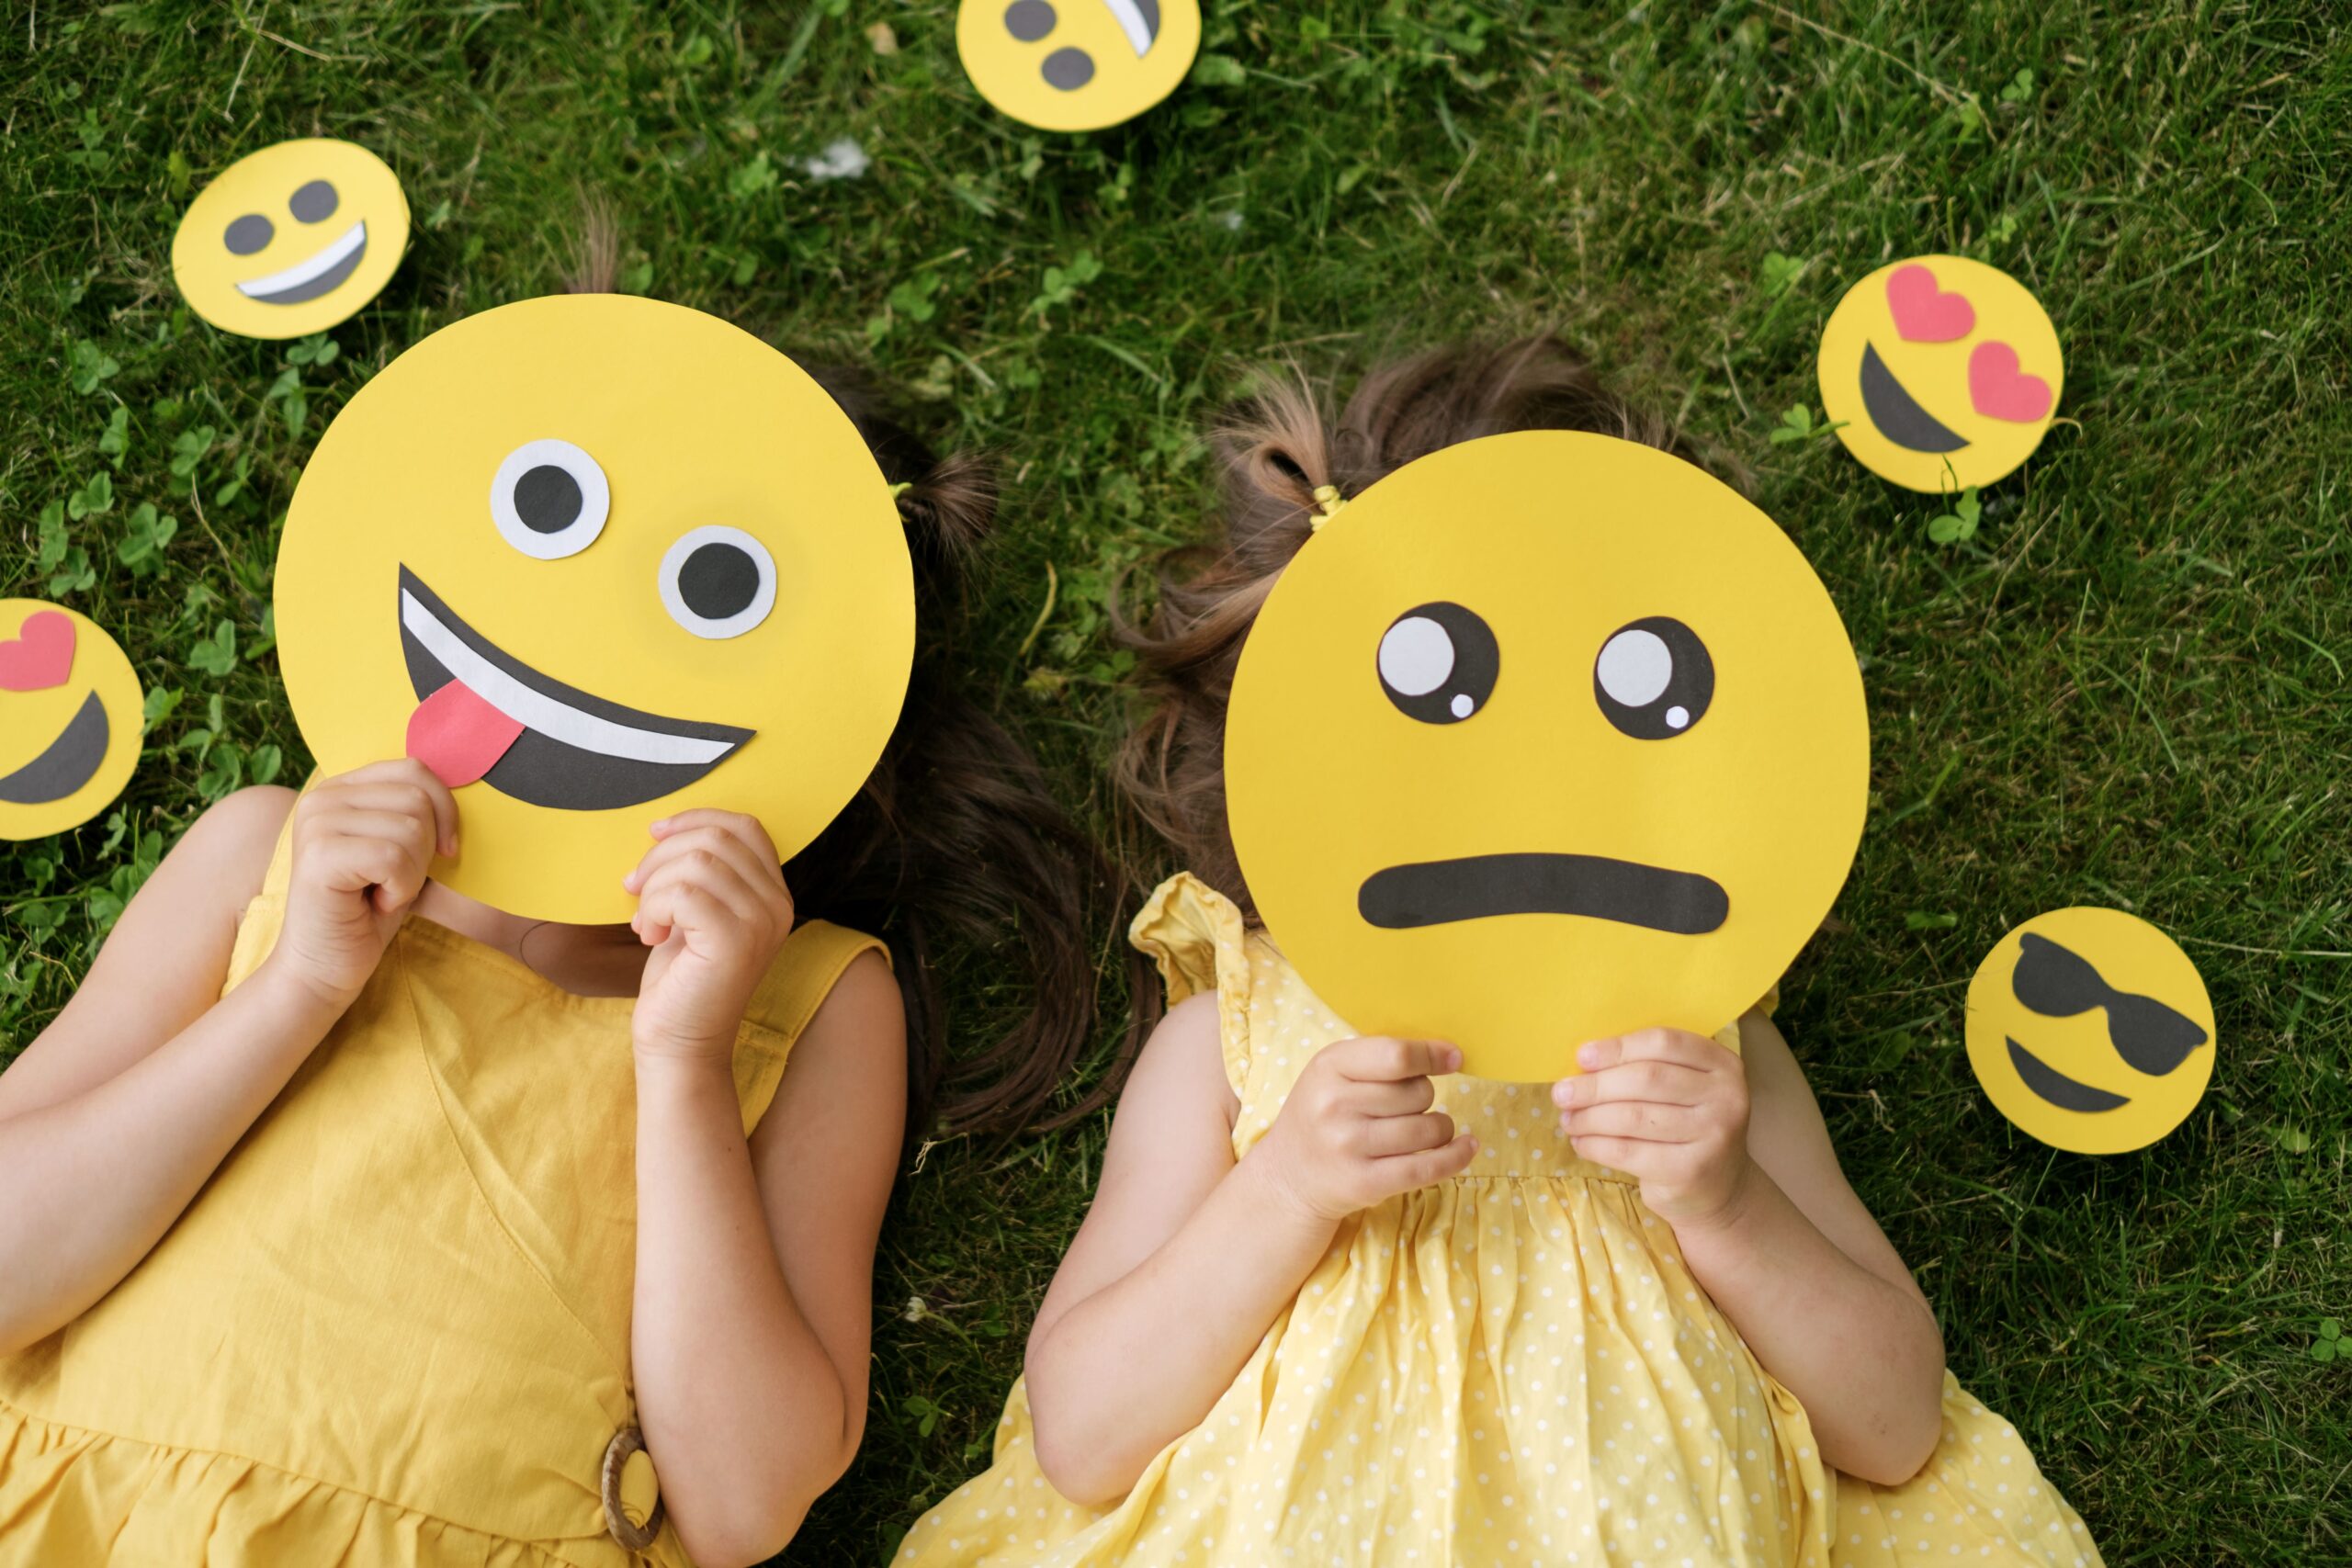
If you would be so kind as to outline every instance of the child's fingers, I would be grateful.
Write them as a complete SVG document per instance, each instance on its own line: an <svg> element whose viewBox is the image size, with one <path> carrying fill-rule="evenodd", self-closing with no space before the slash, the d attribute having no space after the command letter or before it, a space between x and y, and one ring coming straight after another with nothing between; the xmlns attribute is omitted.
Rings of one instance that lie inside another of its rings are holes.
<svg viewBox="0 0 2352 1568"><path fill-rule="evenodd" d="M686 831L702 829L714 829L741 842L774 866L781 863L773 840L758 819L748 815L710 808L694 808L653 822L648 829L656 840L666 840Z"/></svg>
<svg viewBox="0 0 2352 1568"><path fill-rule="evenodd" d="M784 897L780 867L761 850L718 827L687 829L658 841L624 881L625 888L637 892L665 867L702 860L729 867L749 886L764 888L779 904Z"/></svg>
<svg viewBox="0 0 2352 1568"><path fill-rule="evenodd" d="M639 898L639 912L663 919L662 911L680 907L677 900L689 891L709 899L709 907L723 911L730 921L750 925L768 919L771 913L756 892L734 867L714 857L688 854L656 871L645 885Z"/></svg>
<svg viewBox="0 0 2352 1568"><path fill-rule="evenodd" d="M1661 1143L1689 1143L1693 1134L1689 1108L1634 1101L1613 1101L1569 1110L1562 1119L1571 1139L1589 1135L1606 1135Z"/></svg>
<svg viewBox="0 0 2352 1568"><path fill-rule="evenodd" d="M1363 1152L1367 1157L1381 1159L1442 1147L1453 1142L1456 1131L1453 1118L1444 1112L1424 1112L1419 1114L1374 1118L1363 1123L1361 1134Z"/></svg>
<svg viewBox="0 0 2352 1568"><path fill-rule="evenodd" d="M336 892L352 893L376 888L376 906L388 911L407 903L422 890L426 863L418 850L387 836L331 833L313 840L311 874L318 878L318 885Z"/></svg>
<svg viewBox="0 0 2352 1568"><path fill-rule="evenodd" d="M1460 1066L1461 1054L1455 1046L1444 1042L1374 1037L1349 1040L1326 1049L1334 1055L1333 1065L1343 1077L1360 1082L1380 1082L1455 1072Z"/></svg>
<svg viewBox="0 0 2352 1568"><path fill-rule="evenodd" d="M690 882L669 883L647 895L631 924L647 946L659 946L673 934L725 930L738 919L729 906L707 888Z"/></svg>
<svg viewBox="0 0 2352 1568"><path fill-rule="evenodd" d="M1418 1152L1389 1156L1374 1161L1374 1167L1390 1193L1417 1190L1460 1175L1476 1156L1479 1145L1476 1135L1465 1134L1441 1146Z"/></svg>
<svg viewBox="0 0 2352 1568"><path fill-rule="evenodd" d="M1577 1155L1593 1163L1637 1176L1645 1175L1648 1168L1655 1165L1662 1152L1675 1150L1678 1145L1612 1135L1597 1134L1572 1136L1571 1145Z"/></svg>
<svg viewBox="0 0 2352 1568"><path fill-rule="evenodd" d="M1708 1098L1714 1086L1714 1077L1678 1062L1655 1059L1637 1059L1561 1080L1553 1086L1554 1101L1564 1110L1614 1100L1637 1100L1677 1105L1699 1104Z"/></svg>
<svg viewBox="0 0 2352 1568"><path fill-rule="evenodd" d="M1428 1077L1415 1077L1399 1079L1377 1081L1344 1080L1340 1103L1370 1117L1408 1116L1428 1111L1435 1100L1435 1087Z"/></svg>
<svg viewBox="0 0 2352 1568"><path fill-rule="evenodd" d="M389 788L405 799L414 801L433 824L435 843L443 854L455 853L458 829L458 812L453 795L446 784L423 763L409 758L398 758L369 764L328 781L320 789L339 793L366 791L371 795Z"/></svg>
<svg viewBox="0 0 2352 1568"><path fill-rule="evenodd" d="M1586 1073L1597 1073L1630 1061L1655 1060L1677 1064L1700 1071L1716 1071L1730 1054L1713 1040L1678 1030L1652 1028L1586 1043L1577 1053L1577 1065Z"/></svg>

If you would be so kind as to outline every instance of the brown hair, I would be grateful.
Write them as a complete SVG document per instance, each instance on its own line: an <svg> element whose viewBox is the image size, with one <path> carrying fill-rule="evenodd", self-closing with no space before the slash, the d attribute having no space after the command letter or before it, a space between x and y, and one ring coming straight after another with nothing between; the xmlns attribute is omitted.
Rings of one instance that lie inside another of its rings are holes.
<svg viewBox="0 0 2352 1568"><path fill-rule="evenodd" d="M1260 608L1290 559L1311 536L1319 486L1352 497L1394 469L1443 447L1482 436L1529 428L1589 431L1641 442L1699 463L1697 447L1667 422L1641 412L1600 383L1583 356L1557 337L1545 335L1505 343L1449 345L1387 364L1368 374L1335 415L1328 391L1312 387L1295 367L1271 376L1221 416L1208 440L1220 472L1225 537L1220 547L1179 549L1161 565L1156 610L1139 626L1114 605L1114 634L1137 658L1153 710L1125 740L1114 762L1114 779L1133 808L1182 854L1192 870L1257 918L1227 830L1222 760L1227 707L1241 649Z"/></svg>
<svg viewBox="0 0 2352 1568"><path fill-rule="evenodd" d="M910 1072L909 1141L931 1132L1002 1136L1066 1123L1105 1103L1139 1043L1150 1003L1141 955L1128 954L1125 970L1137 1010L1096 1085L1055 1105L1057 1091L1087 1055L1095 1032L1098 969L1093 934L1114 920L1131 892L1124 875L1054 802L1030 753L967 693L956 647L965 620L969 571L995 520L996 486L989 464L968 454L936 455L862 371L802 364L845 412L894 487L913 563L918 644L907 699L880 759L853 802L783 868L799 918L827 919L877 935L888 942L906 1014ZM988 1001L1014 1014L992 1043L969 1054L951 1051L942 1002L940 969L986 968ZM591 199L574 233L569 291L609 292L618 269L619 241L607 209Z"/></svg>

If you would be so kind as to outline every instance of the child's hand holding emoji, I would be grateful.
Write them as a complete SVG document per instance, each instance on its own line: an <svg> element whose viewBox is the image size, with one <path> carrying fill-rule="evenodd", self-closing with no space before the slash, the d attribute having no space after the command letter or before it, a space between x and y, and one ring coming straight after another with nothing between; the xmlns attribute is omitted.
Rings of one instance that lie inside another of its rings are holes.
<svg viewBox="0 0 2352 1568"><path fill-rule="evenodd" d="M1577 1052L1581 1074L1555 1083L1552 1094L1577 1155L1639 1179L1643 1201L1676 1228L1713 1224L1736 1211L1753 1168L1748 1148L1749 1094L1742 1059L1713 1039L1661 1027L1588 1043Z"/></svg>
<svg viewBox="0 0 2352 1568"><path fill-rule="evenodd" d="M793 908L772 839L752 817L711 809L694 809L651 824L656 843L623 884L639 901L630 925L651 952L646 961L633 1018L634 1044L639 1055L729 1061L749 999L793 926Z"/></svg>

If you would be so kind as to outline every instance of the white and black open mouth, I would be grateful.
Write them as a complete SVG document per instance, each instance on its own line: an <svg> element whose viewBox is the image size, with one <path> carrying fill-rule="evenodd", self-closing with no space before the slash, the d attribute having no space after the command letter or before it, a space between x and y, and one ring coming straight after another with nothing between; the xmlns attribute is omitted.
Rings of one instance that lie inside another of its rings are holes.
<svg viewBox="0 0 2352 1568"><path fill-rule="evenodd" d="M501 793L535 806L559 809L610 810L662 797L701 778L753 737L752 729L654 715L601 699L548 677L504 652L461 620L404 565L399 572L399 610L402 647L412 687L421 703L455 681L522 730L481 778Z"/></svg>
<svg viewBox="0 0 2352 1568"><path fill-rule="evenodd" d="M304 261L277 272L237 283L238 291L257 302L282 305L304 302L326 294L349 277L365 255L368 240L365 220L355 221L341 236Z"/></svg>

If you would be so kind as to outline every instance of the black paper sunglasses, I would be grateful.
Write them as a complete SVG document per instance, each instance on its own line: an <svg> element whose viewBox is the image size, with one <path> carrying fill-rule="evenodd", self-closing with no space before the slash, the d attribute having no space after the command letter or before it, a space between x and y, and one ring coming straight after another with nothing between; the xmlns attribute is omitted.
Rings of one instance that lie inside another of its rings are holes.
<svg viewBox="0 0 2352 1568"><path fill-rule="evenodd" d="M2194 1021L2152 998L2118 990L2108 984L2087 960L2045 937L2029 931L2020 936L2020 952L2013 972L2012 990L2018 1000L2035 1012L2052 1017L2071 1017L2098 1007L2106 1011L2109 1038L2120 1055L2134 1069L2150 1076L2163 1077L2177 1069L2194 1049L2208 1043L2208 1032Z"/></svg>

